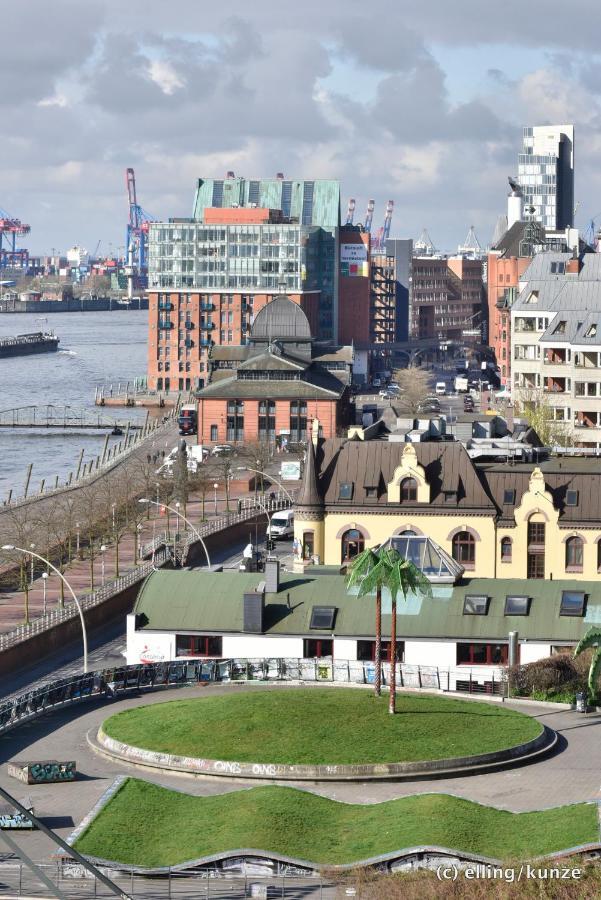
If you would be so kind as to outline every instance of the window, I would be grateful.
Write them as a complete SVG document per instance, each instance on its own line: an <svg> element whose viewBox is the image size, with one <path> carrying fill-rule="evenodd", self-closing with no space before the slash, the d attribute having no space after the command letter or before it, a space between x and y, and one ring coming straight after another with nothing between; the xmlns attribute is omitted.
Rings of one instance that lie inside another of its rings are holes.
<svg viewBox="0 0 601 900"><path fill-rule="evenodd" d="M555 327L553 331L553 334L565 334L566 325L566 321L560 321Z"/></svg>
<svg viewBox="0 0 601 900"><path fill-rule="evenodd" d="M356 529L351 529L343 534L341 544L342 556L342 562L347 562L351 560L364 550L365 546L364 536Z"/></svg>
<svg viewBox="0 0 601 900"><path fill-rule="evenodd" d="M316 639L305 639L303 642L303 658L316 658L329 657L333 656L333 641L330 639L326 640Z"/></svg>
<svg viewBox="0 0 601 900"><path fill-rule="evenodd" d="M583 616L584 612L585 596L584 592L568 591L562 591L562 595L560 609L560 616Z"/></svg>
<svg viewBox="0 0 601 900"><path fill-rule="evenodd" d="M357 640L357 660L362 661L375 661L375 640ZM390 641L382 641L381 646L381 657L383 662L390 662L391 646ZM404 652L405 648L404 641L396 641L396 662L404 662Z"/></svg>
<svg viewBox="0 0 601 900"><path fill-rule="evenodd" d="M303 560L309 560L313 557L314 553L314 531L308 532L303 532Z"/></svg>
<svg viewBox="0 0 601 900"><path fill-rule="evenodd" d="M598 572L601 572L601 540L597 542L597 566Z"/></svg>
<svg viewBox="0 0 601 900"><path fill-rule="evenodd" d="M182 635L176 635L176 657L188 656L222 657L222 636L204 636Z"/></svg>
<svg viewBox="0 0 601 900"><path fill-rule="evenodd" d="M215 443L218 439L218 425L214 424L210 426L210 440Z"/></svg>
<svg viewBox="0 0 601 900"><path fill-rule="evenodd" d="M463 610L463 615L487 615L488 609L488 597L484 595L466 595L464 599Z"/></svg>
<svg viewBox="0 0 601 900"><path fill-rule="evenodd" d="M307 436L307 405L306 401L295 400L290 402L290 441L299 443L305 440Z"/></svg>
<svg viewBox="0 0 601 900"><path fill-rule="evenodd" d="M578 490L568 490L566 493L566 506L570 506L572 507L578 505Z"/></svg>
<svg viewBox="0 0 601 900"><path fill-rule="evenodd" d="M577 536L573 536L566 540L565 557L565 567L567 572L582 572L583 568L583 542L581 538Z"/></svg>
<svg viewBox="0 0 601 900"><path fill-rule="evenodd" d="M333 627L336 611L336 607L330 607L314 606L312 609L310 624L310 629L324 630L331 631Z"/></svg>
<svg viewBox="0 0 601 900"><path fill-rule="evenodd" d="M505 601L504 616L527 616L529 613L529 605L530 599L528 596L518 595L507 595Z"/></svg>
<svg viewBox="0 0 601 900"><path fill-rule="evenodd" d="M405 478L401 483L400 498L402 502L413 502L417 501L417 481L413 478Z"/></svg>
<svg viewBox="0 0 601 900"><path fill-rule="evenodd" d="M504 489L503 505L513 505L515 502L516 493L515 489Z"/></svg>
<svg viewBox="0 0 601 900"><path fill-rule="evenodd" d="M473 644L467 643L457 643L457 665L503 665L507 664L508 658L508 644L502 644L478 643Z"/></svg>
<svg viewBox="0 0 601 900"><path fill-rule="evenodd" d="M226 438L228 441L241 442L244 440L244 401L232 400L227 402L227 423Z"/></svg>
<svg viewBox="0 0 601 900"><path fill-rule="evenodd" d="M512 540L508 537L504 537L501 541L501 561L506 563L511 562L512 558Z"/></svg>
<svg viewBox="0 0 601 900"><path fill-rule="evenodd" d="M259 441L275 440L275 420L276 406L275 401L269 400L261 400L259 403Z"/></svg>
<svg viewBox="0 0 601 900"><path fill-rule="evenodd" d="M339 494L338 499L343 500L351 500L353 496L353 490L354 484L351 482L343 482L339 484Z"/></svg>
<svg viewBox="0 0 601 900"><path fill-rule="evenodd" d="M544 579L545 575L545 523L528 522L527 535L527 577L535 579Z"/></svg>
<svg viewBox="0 0 601 900"><path fill-rule="evenodd" d="M365 494L367 498L373 498L377 497L377 488L375 487L365 487Z"/></svg>
<svg viewBox="0 0 601 900"><path fill-rule="evenodd" d="M452 538L452 555L454 559L467 569L475 569L475 540L472 534L466 531L461 531Z"/></svg>
<svg viewBox="0 0 601 900"><path fill-rule="evenodd" d="M597 332L597 327L596 323L590 326L585 335L585 337L595 337Z"/></svg>

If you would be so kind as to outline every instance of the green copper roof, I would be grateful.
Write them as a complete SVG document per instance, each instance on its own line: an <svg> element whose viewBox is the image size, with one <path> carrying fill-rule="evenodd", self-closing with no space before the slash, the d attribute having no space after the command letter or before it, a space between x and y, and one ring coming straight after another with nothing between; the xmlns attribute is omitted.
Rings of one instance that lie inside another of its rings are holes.
<svg viewBox="0 0 601 900"><path fill-rule="evenodd" d="M336 228L340 223L340 183L332 180L302 181L292 181L285 179L263 179L255 180L236 177L221 180L213 179L198 179L193 210L193 218L202 222L205 207L232 208L236 206L247 207L254 204L258 207L282 210L284 216L295 218L302 225L310 225L328 228Z"/></svg>
<svg viewBox="0 0 601 900"><path fill-rule="evenodd" d="M591 624L601 624L601 588L597 582L474 579L457 586L433 585L433 599L409 597L407 601L398 600L398 639L506 640L509 631L518 630L521 640L547 641L551 643L577 642ZM184 570L180 571L157 571L147 578L140 591L134 610L139 616L138 628L170 632L241 633L243 629L243 593L255 589L264 576L260 574L245 574L232 571L213 573ZM280 591L276 594L266 594L265 633L276 635L308 635L313 605L337 607L333 631L336 636L374 637L375 598L361 598L347 593L344 577L338 574L325 574L322 567L319 574L284 574L280 579ZM559 614L562 590L582 590L587 597L585 617L563 617ZM529 616L504 616L506 595L527 595L531 598ZM484 595L489 598L488 615L463 615L465 594ZM384 597L383 629L387 634L391 626Z"/></svg>

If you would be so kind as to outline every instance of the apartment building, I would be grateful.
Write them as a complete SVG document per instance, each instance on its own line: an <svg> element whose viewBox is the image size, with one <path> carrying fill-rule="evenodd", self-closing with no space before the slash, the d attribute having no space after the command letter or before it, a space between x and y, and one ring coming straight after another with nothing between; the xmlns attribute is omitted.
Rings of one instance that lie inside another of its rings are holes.
<svg viewBox="0 0 601 900"><path fill-rule="evenodd" d="M558 423L558 430L568 443L587 448L601 448L601 255L587 254L578 257L565 253L541 253L534 259L524 275L526 284L511 310L511 332L514 399L518 402L548 403L550 417Z"/></svg>
<svg viewBox="0 0 601 900"><path fill-rule="evenodd" d="M481 344L483 281L482 260L459 256L455 257L415 256L412 262L409 325L410 337L416 339L434 339Z"/></svg>

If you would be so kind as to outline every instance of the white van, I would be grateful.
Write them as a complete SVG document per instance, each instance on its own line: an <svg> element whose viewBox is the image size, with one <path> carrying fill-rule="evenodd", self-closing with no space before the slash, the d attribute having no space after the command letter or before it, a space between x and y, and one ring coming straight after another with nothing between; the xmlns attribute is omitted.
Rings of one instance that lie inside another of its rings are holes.
<svg viewBox="0 0 601 900"><path fill-rule="evenodd" d="M439 396L446 396L446 384L444 381L436 382L435 390L435 394Z"/></svg>
<svg viewBox="0 0 601 900"><path fill-rule="evenodd" d="M294 511L290 509L278 511L272 514L267 531L268 538L275 539L281 538L284 539L293 537L294 533Z"/></svg>
<svg viewBox="0 0 601 900"><path fill-rule="evenodd" d="M207 457L210 453L209 449L201 445L191 444L186 444L187 456L187 465L188 471L192 474L196 474L199 466ZM157 470L156 474L169 477L173 475L173 469L180 449L176 445L166 457L161 467Z"/></svg>

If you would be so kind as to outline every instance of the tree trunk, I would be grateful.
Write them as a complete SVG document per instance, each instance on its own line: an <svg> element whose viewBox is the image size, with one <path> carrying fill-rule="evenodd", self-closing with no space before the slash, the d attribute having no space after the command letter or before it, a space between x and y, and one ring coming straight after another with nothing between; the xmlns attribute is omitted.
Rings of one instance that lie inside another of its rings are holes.
<svg viewBox="0 0 601 900"><path fill-rule="evenodd" d="M376 614L375 637L375 680L374 689L376 697L381 695L381 677L382 655L381 649L382 640L381 627L382 629L381 616L382 603L381 590L381 586L378 584L376 595Z"/></svg>
<svg viewBox="0 0 601 900"><path fill-rule="evenodd" d="M120 538L118 535L115 540L115 577L119 579L119 554Z"/></svg>
<svg viewBox="0 0 601 900"><path fill-rule="evenodd" d="M394 597L392 601L391 621L390 656L390 681L389 714L395 714L396 688L396 619L397 607L396 600Z"/></svg>

